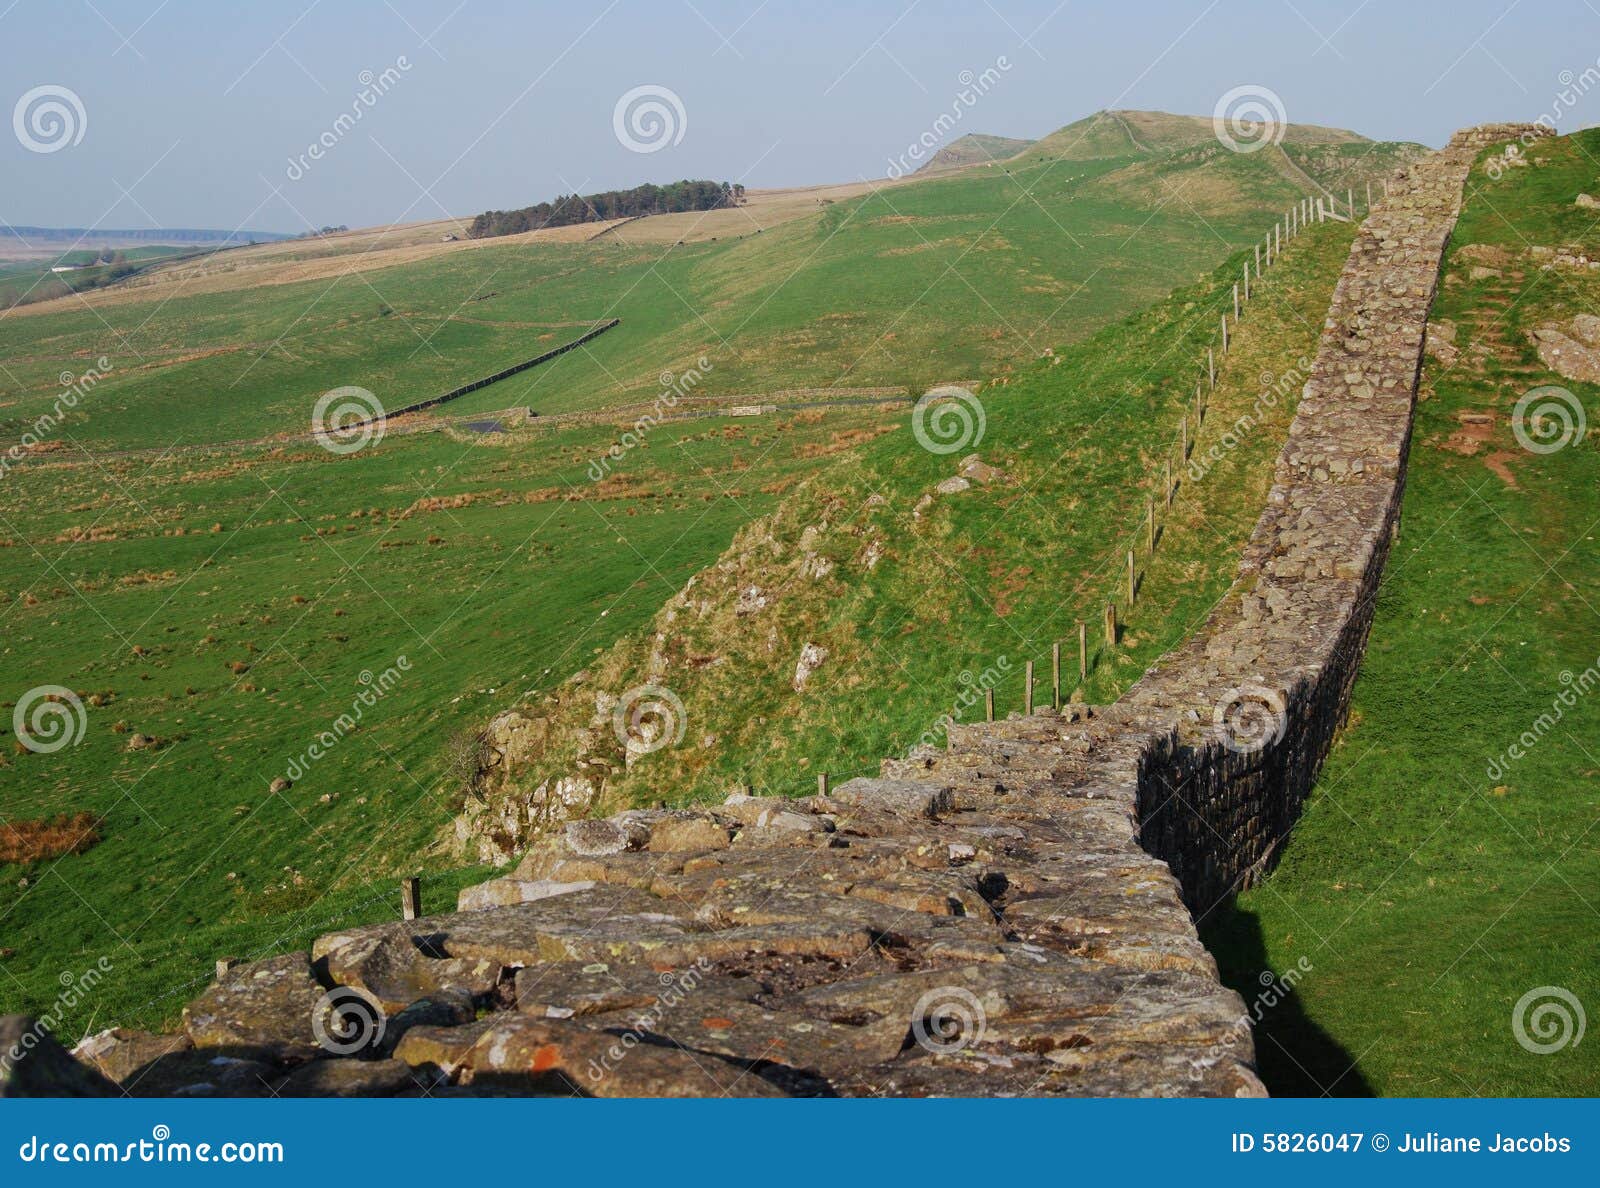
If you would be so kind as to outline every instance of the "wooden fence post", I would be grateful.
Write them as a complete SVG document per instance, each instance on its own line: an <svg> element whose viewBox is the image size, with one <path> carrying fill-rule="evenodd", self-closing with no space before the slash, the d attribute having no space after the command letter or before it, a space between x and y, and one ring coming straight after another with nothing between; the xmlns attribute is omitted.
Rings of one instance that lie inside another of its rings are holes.
<svg viewBox="0 0 1600 1188"><path fill-rule="evenodd" d="M1061 705L1061 645L1058 641L1052 645L1052 704L1053 708L1059 709Z"/></svg>
<svg viewBox="0 0 1600 1188"><path fill-rule="evenodd" d="M1136 551L1130 548L1127 552L1127 576L1128 604L1130 609L1134 606L1137 589Z"/></svg>
<svg viewBox="0 0 1600 1188"><path fill-rule="evenodd" d="M416 877L406 877L401 882L402 915L404 920L413 920L419 918L422 914L421 902L420 879Z"/></svg>
<svg viewBox="0 0 1600 1188"><path fill-rule="evenodd" d="M216 959L215 966L215 971L216 979L220 982L232 968L239 964L238 958L230 957Z"/></svg>
<svg viewBox="0 0 1600 1188"><path fill-rule="evenodd" d="M1155 505L1153 499L1147 499L1147 528L1148 550L1152 555L1156 547L1156 524Z"/></svg>
<svg viewBox="0 0 1600 1188"><path fill-rule="evenodd" d="M1188 414L1185 410L1180 421L1181 430L1180 437L1180 448L1181 456L1180 461L1187 461L1189 454Z"/></svg>
<svg viewBox="0 0 1600 1188"><path fill-rule="evenodd" d="M995 721L995 704L994 693L992 689L985 690L985 707L986 721L991 722Z"/></svg>
<svg viewBox="0 0 1600 1188"><path fill-rule="evenodd" d="M1370 180L1365 183L1366 203L1366 210L1370 214L1372 207L1372 190Z"/></svg>
<svg viewBox="0 0 1600 1188"><path fill-rule="evenodd" d="M1165 493L1165 505L1170 508L1172 501L1173 493L1172 470L1170 459L1167 459L1164 463Z"/></svg>
<svg viewBox="0 0 1600 1188"><path fill-rule="evenodd" d="M1355 208L1353 198L1353 187L1347 187L1347 205L1350 217L1353 222L1355 218Z"/></svg>
<svg viewBox="0 0 1600 1188"><path fill-rule="evenodd" d="M1250 267L1247 261L1242 267L1243 277L1243 295L1246 302L1250 301Z"/></svg>
<svg viewBox="0 0 1600 1188"><path fill-rule="evenodd" d="M830 777L828 772L820 772L817 778L817 791L819 796L826 797L830 795Z"/></svg>
<svg viewBox="0 0 1600 1188"><path fill-rule="evenodd" d="M1115 647L1117 631L1117 611L1115 602L1109 602L1105 605L1104 614L1104 631L1107 647Z"/></svg>
<svg viewBox="0 0 1600 1188"><path fill-rule="evenodd" d="M1079 619L1077 623L1079 654L1079 678L1080 684L1087 678L1088 668L1087 625L1086 621Z"/></svg>
<svg viewBox="0 0 1600 1188"><path fill-rule="evenodd" d="M1224 355L1228 353L1229 348L1227 316L1224 314L1221 319L1221 348Z"/></svg>
<svg viewBox="0 0 1600 1188"><path fill-rule="evenodd" d="M1235 282L1232 292L1235 324L1239 321L1241 307L1239 285ZM1226 319L1224 319L1224 331L1226 331Z"/></svg>
<svg viewBox="0 0 1600 1188"><path fill-rule="evenodd" d="M1033 712L1034 686L1034 664L1033 660L1028 660L1025 664L1024 716L1031 716Z"/></svg>
<svg viewBox="0 0 1600 1188"><path fill-rule="evenodd" d="M1214 355L1212 349L1208 347L1207 356L1207 366L1208 384L1209 388L1214 389L1215 385L1215 366Z"/></svg>
<svg viewBox="0 0 1600 1188"><path fill-rule="evenodd" d="M1262 261L1261 243L1259 242L1253 245L1254 249L1255 267L1255 275L1258 281L1261 275Z"/></svg>

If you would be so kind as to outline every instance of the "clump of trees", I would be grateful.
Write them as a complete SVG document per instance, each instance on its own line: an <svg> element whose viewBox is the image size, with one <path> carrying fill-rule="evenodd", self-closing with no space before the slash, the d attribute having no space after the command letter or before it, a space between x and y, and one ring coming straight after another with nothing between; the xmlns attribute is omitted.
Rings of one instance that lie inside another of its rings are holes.
<svg viewBox="0 0 1600 1188"><path fill-rule="evenodd" d="M703 211L738 205L744 200L745 186L735 183L686 179L664 185L645 184L628 190L616 190L581 196L575 194L560 196L555 200L512 211L487 211L475 217L467 232L471 238L493 237L552 227L618 219L643 215Z"/></svg>

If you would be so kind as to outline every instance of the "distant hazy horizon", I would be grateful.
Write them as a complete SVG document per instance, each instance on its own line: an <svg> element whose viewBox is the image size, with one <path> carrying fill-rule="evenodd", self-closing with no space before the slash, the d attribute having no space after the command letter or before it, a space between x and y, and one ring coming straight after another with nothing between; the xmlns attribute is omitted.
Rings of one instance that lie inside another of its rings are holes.
<svg viewBox="0 0 1600 1188"><path fill-rule="evenodd" d="M0 96L15 135L0 135L0 226L242 229L293 234L325 225L367 226L519 207L558 195L704 177L764 188L882 177L907 147L930 135L941 146L971 131L1032 140L1104 107L1207 116L1230 89L1247 85L1279 96L1288 122L1345 128L1371 138L1441 145L1455 128L1478 122L1549 117L1561 132L1600 121L1600 11L1580 0L1535 5L1494 0L1380 6L1361 0L1156 0L1143 6L917 0L877 3L604 0L581 10L533 9L498 0L429 5L413 0L309 0L230 11L194 0L100 0L94 5L0 0ZM62 143L48 142L58 125L27 122L52 101L68 125ZM652 116L664 117L670 134L656 143Z"/></svg>

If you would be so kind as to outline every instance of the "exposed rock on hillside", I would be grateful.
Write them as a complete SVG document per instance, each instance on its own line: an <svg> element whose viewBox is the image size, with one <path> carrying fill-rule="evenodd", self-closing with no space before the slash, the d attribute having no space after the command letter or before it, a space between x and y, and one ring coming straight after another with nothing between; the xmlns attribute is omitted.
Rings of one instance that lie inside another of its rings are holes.
<svg viewBox="0 0 1600 1188"><path fill-rule="evenodd" d="M1531 331L1541 362L1564 378L1591 383L1600 382L1600 317L1588 314L1578 314L1566 329L1570 331L1571 337L1559 327L1552 325L1543 326Z"/></svg>

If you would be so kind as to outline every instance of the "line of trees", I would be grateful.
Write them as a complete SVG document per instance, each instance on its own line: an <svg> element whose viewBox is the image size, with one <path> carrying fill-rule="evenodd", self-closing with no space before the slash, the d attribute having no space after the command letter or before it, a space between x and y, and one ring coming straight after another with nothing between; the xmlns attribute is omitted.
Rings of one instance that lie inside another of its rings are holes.
<svg viewBox="0 0 1600 1188"><path fill-rule="evenodd" d="M471 238L495 237L544 228L618 219L643 215L702 211L738 205L744 199L745 187L737 183L686 179L664 185L645 184L628 190L616 190L581 196L575 194L560 196L554 201L511 211L489 211L476 216L467 232Z"/></svg>

